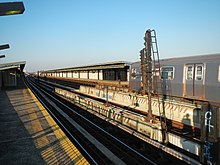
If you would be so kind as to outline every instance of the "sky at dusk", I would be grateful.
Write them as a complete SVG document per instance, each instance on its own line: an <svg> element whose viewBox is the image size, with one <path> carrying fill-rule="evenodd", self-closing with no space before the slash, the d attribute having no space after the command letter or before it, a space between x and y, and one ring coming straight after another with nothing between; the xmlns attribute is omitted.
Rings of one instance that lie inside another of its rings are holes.
<svg viewBox="0 0 220 165"><path fill-rule="evenodd" d="M0 54L5 54L7 58L1 58L0 63L20 61L26 61L26 65L25 70L31 72L41 70L54 69L117 61L125 61L134 62L139 60L139 52L144 46L144 42L143 37L147 29L156 29L160 58L164 58L196 55L216 53L220 53L220 0L23 0L25 7L24 15L4 16L0 17L0 45L10 43L10 49L2 50ZM0 2L12 2L8 0L0 0Z"/></svg>

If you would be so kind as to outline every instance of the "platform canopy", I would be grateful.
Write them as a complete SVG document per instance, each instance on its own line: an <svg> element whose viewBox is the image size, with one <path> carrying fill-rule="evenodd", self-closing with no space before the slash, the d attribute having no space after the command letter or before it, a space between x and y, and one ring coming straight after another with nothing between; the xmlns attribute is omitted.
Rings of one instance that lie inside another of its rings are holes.
<svg viewBox="0 0 220 165"><path fill-rule="evenodd" d="M26 62L27 61L20 61L22 62L18 62L6 63L0 64L0 71L12 69L17 68L19 68L22 72L25 66Z"/></svg>
<svg viewBox="0 0 220 165"><path fill-rule="evenodd" d="M99 64L87 65L75 67L66 68L58 69L44 71L40 71L43 73L46 72L50 73L48 72L56 72L71 71L76 71L91 70L98 70L109 69L120 68L124 68L130 66L130 62L120 61L117 61L113 62L101 63Z"/></svg>

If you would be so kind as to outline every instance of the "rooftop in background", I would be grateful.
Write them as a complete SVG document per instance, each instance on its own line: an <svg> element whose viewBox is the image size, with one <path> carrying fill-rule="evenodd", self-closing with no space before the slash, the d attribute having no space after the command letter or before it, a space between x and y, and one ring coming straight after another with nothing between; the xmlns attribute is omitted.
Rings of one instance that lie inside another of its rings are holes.
<svg viewBox="0 0 220 165"><path fill-rule="evenodd" d="M4 3L0 3L0 16L14 15L17 14L23 14L23 13L25 10L23 2L6 2Z"/></svg>

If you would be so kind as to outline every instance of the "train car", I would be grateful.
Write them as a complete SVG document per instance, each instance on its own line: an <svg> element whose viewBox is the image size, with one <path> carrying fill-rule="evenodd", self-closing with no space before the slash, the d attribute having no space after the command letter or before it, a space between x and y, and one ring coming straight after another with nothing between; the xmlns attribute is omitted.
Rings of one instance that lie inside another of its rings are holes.
<svg viewBox="0 0 220 165"><path fill-rule="evenodd" d="M172 95L173 96L196 100L206 101L219 103L220 93L220 54L208 54L210 55L205 55L186 57L163 59L160 62L161 66L160 71L161 69L161 76L163 83L166 83L165 87L170 88L169 90ZM137 91L141 91L141 80L140 61L135 63L131 64L130 73L130 86L131 90ZM154 74L154 79L159 75Z"/></svg>

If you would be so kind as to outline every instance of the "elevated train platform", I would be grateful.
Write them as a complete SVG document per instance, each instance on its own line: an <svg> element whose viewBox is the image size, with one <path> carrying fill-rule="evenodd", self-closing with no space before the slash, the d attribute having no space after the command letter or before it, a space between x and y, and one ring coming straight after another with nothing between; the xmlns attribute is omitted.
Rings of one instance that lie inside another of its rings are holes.
<svg viewBox="0 0 220 165"><path fill-rule="evenodd" d="M74 145L71 142L68 138L52 118L30 90L25 86L24 82L20 79L18 79L17 86L5 88L0 91L0 156L0 160L1 164L89 164L87 161Z"/></svg>

